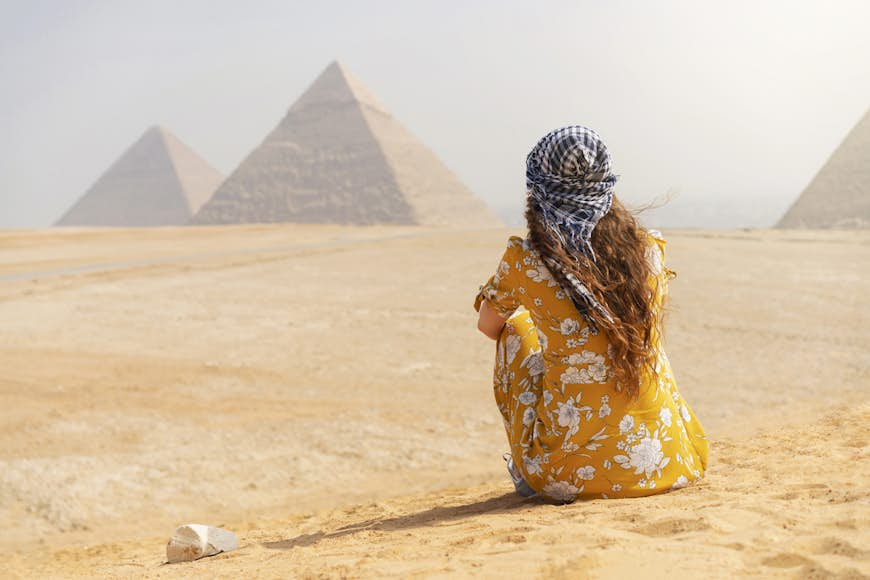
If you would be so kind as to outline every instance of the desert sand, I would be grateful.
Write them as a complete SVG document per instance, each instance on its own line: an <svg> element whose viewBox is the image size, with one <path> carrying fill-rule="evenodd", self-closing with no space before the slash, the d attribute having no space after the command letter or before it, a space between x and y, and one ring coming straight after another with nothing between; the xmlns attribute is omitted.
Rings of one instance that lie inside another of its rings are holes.
<svg viewBox="0 0 870 580"><path fill-rule="evenodd" d="M870 231L665 231L674 279L666 340L680 389L703 422L712 441L711 467L703 484L646 499L587 501L561 507L514 496L500 456L507 444L490 389L494 344L476 331L472 302L478 287L495 269L511 230L448 231L434 228L273 225L182 228L0 231L0 405L0 520L4 575L15 577L284 577L481 576L601 578L730 577L860 578L870 576L870 308ZM175 526L189 521L223 526L239 534L240 550L186 564L165 565L165 543Z"/></svg>

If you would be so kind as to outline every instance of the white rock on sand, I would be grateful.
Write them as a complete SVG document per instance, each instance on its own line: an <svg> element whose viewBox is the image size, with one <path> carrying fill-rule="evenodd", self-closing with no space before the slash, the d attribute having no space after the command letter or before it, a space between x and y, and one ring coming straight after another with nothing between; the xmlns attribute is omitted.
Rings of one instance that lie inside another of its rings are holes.
<svg viewBox="0 0 870 580"><path fill-rule="evenodd" d="M190 561L224 552L233 550L238 548L238 542L234 533L221 528L199 524L186 524L177 528L167 545L167 561L171 563Z"/></svg>

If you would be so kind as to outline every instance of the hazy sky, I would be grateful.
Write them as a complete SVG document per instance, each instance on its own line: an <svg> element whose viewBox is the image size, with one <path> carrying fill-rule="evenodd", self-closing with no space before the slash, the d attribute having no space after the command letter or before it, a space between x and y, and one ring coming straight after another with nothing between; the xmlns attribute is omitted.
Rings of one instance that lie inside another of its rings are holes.
<svg viewBox="0 0 870 580"><path fill-rule="evenodd" d="M670 2L652 1L430 1L152 0L146 1L0 0L0 227L46 226L55 221L148 126L161 123L227 175L275 126L291 104L331 60L340 59L412 131L489 204L518 216L524 197L523 165L526 152L543 133L562 124L581 123L597 129L609 144L620 176L619 193L631 203L644 203L671 190L677 194L662 220L683 223L688 212L700 212L706 222L724 226L764 226L774 223L870 105L870 1L822 1Z"/></svg>

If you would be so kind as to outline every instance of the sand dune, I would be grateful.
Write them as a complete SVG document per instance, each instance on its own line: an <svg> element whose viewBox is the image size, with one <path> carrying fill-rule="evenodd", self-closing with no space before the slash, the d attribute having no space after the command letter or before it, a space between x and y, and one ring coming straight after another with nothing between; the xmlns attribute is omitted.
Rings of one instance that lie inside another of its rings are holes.
<svg viewBox="0 0 870 580"><path fill-rule="evenodd" d="M677 578L783 577L806 578L865 578L870 569L868 489L870 474L867 440L870 429L870 406L866 405L832 412L810 427L767 434L752 441L725 439L713 444L715 462L706 481L695 487L642 500L589 501L561 507L517 497L505 482L444 490L400 499L365 503L323 513L298 513L284 518L234 523L241 536L241 550L201 561L167 567L160 549L165 537L58 550L47 558L40 554L13 558L17 569L27 569L40 575L257 578L311 577L462 576L577 578L624 577Z"/></svg>
<svg viewBox="0 0 870 580"><path fill-rule="evenodd" d="M554 507L512 497L499 456L506 442L489 392L493 344L474 332L473 295L496 264L510 230L459 231L389 227L251 226L219 228L0 233L0 388L5 420L0 431L0 548L8 555L13 575L250 575L279 577L322 574L347 576L485 574L615 577L642 570L645 576L734 575L825 577L868 574L868 389L870 382L870 317L864 297L869 294L870 233L862 232L668 232L671 268L676 269L667 341L678 382L714 441L711 473L703 485L658 497ZM241 550L188 565L161 567L164 543L175 524L187 521L225 524L241 533Z"/></svg>

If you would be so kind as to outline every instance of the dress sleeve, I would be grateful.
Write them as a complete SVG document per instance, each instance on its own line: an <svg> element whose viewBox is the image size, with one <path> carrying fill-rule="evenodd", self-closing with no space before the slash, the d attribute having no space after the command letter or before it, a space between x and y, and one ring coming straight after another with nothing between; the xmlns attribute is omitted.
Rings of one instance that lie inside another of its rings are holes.
<svg viewBox="0 0 870 580"><path fill-rule="evenodd" d="M492 275L486 283L481 286L474 302L475 311L479 311L482 301L486 300L491 308L503 318L507 318L521 305L517 292L516 275L517 263L522 264L521 253L521 240L517 237L510 237L507 247L494 275Z"/></svg>
<svg viewBox="0 0 870 580"><path fill-rule="evenodd" d="M650 244L648 248L648 257L653 267L653 273L656 278L661 281L661 285L663 294L667 294L668 281L676 277L676 272L668 268L665 263L666 241L658 230L648 230L648 234L650 238Z"/></svg>

